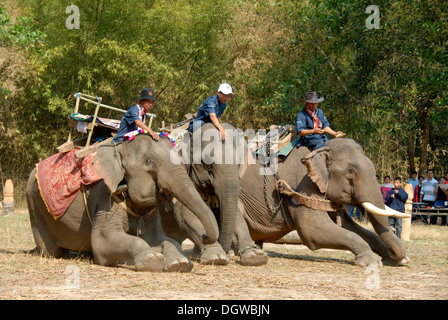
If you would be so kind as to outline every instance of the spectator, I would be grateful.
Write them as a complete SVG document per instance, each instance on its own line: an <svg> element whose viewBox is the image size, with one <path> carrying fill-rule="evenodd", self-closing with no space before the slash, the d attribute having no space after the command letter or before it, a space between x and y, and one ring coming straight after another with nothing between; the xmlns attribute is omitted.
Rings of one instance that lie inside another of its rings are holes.
<svg viewBox="0 0 448 320"><path fill-rule="evenodd" d="M418 184L414 189L414 191L413 202L417 203L420 202L420 195L423 179L424 181L424 177L423 176L419 176L418 180Z"/></svg>
<svg viewBox="0 0 448 320"><path fill-rule="evenodd" d="M434 206L435 199L435 195L434 190L436 189L438 182L434 177L434 173L432 169L428 169L427 172L427 178L422 182L422 186L420 194L420 202L423 202L427 204L427 206L432 207Z"/></svg>
<svg viewBox="0 0 448 320"><path fill-rule="evenodd" d="M411 172L411 176L409 180L406 182L412 184L412 189L413 191L418 184L419 184L419 180L417 178L417 172L415 170Z"/></svg>
<svg viewBox="0 0 448 320"><path fill-rule="evenodd" d="M420 193L420 201L418 202L422 202L425 203L427 207L433 207L435 202L436 197L434 192L438 182L434 177L434 173L432 169L428 169L427 172L427 177L422 183L422 185ZM427 220L427 216L426 215L422 215L422 217L426 220ZM431 218L431 221L434 222L434 218Z"/></svg>
<svg viewBox="0 0 448 320"><path fill-rule="evenodd" d="M446 185L447 181L444 176L440 179L440 183L433 192L436 194L436 198L434 206L437 207L444 207L445 203L446 200L447 202L447 190L441 188L441 185ZM447 223L447 216L442 216L441 225L446 225ZM437 216L431 216L431 224L437 224Z"/></svg>
<svg viewBox="0 0 448 320"><path fill-rule="evenodd" d="M385 204L385 198L389 190L390 190L395 187L394 186L391 182L390 184L390 176L386 176L384 179L384 183L380 188L383 197L383 201Z"/></svg>
<svg viewBox="0 0 448 320"><path fill-rule="evenodd" d="M408 197L407 193L402 187L402 181L400 177L395 177L393 183L394 188L389 190L385 198L385 203L391 208L397 211L405 213L405 203ZM397 237L401 239L402 223L402 218L389 217L389 223L391 227L395 228Z"/></svg>
<svg viewBox="0 0 448 320"><path fill-rule="evenodd" d="M359 208L358 208L355 206L349 205L349 210L348 208L349 214L349 215L352 219L354 214L355 213L357 221L361 221L361 214Z"/></svg>

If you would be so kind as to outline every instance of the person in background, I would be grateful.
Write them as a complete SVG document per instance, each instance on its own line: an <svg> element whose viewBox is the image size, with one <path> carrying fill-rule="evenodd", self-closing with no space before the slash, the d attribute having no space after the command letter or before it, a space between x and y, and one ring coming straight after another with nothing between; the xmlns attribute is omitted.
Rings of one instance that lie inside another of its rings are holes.
<svg viewBox="0 0 448 320"><path fill-rule="evenodd" d="M423 179L424 181L424 177L423 176L419 176L418 179L418 184L415 186L414 191L413 198L413 202L417 203L420 202L420 195Z"/></svg>
<svg viewBox="0 0 448 320"><path fill-rule="evenodd" d="M410 179L406 182L413 185L412 189L413 191L418 184L419 184L419 180L417 178L417 171L413 170L411 173L411 175Z"/></svg>
<svg viewBox="0 0 448 320"><path fill-rule="evenodd" d="M389 190L390 190L395 187L394 186L391 182L390 184L390 176L385 176L383 185L381 185L380 189L383 197L383 201L385 204L385 198Z"/></svg>
<svg viewBox="0 0 448 320"><path fill-rule="evenodd" d="M423 180L421 189L420 194L420 201L418 202L422 202L426 204L427 208L430 208L434 206L435 201L436 197L434 192L438 183L438 182L434 177L434 173L432 169L428 169L426 173L428 177L424 180ZM427 219L427 215L422 215L422 216L426 221Z"/></svg>
<svg viewBox="0 0 448 320"><path fill-rule="evenodd" d="M445 206L445 202L448 201L447 194L448 194L447 189L443 189L440 185L444 185L448 182L447 181L444 176L440 179L440 183L433 192L436 194L436 198L435 202L434 207L443 207ZM446 216L441 216L442 220L441 221L441 225L447 225L447 216L445 215ZM433 224L437 224L437 216L431 216L430 223Z"/></svg>
<svg viewBox="0 0 448 320"><path fill-rule="evenodd" d="M385 198L385 203L391 208L397 211L405 213L405 203L408 199L408 195L406 191L402 187L402 181L400 177L395 177L393 183L393 188L388 191ZM402 223L402 218L389 217L389 223L392 228L395 228L397 237L401 239Z"/></svg>
<svg viewBox="0 0 448 320"><path fill-rule="evenodd" d="M422 182L422 186L420 194L420 202L425 202L429 207L433 207L434 205L435 199L435 195L434 190L436 189L438 182L434 177L434 173L432 169L428 169L427 172L427 178Z"/></svg>
<svg viewBox="0 0 448 320"><path fill-rule="evenodd" d="M357 221L361 221L361 214L359 209L355 206L349 205L348 212L350 217L353 218L354 214L355 213Z"/></svg>

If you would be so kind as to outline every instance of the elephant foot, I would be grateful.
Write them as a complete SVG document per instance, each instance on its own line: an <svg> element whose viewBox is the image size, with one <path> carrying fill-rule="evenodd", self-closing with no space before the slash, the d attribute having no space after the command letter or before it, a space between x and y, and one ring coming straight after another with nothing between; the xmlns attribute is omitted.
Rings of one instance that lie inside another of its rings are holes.
<svg viewBox="0 0 448 320"><path fill-rule="evenodd" d="M354 260L355 265L358 265L362 267L366 267L373 266L382 267L383 263L382 264L381 258L372 252L371 252L366 253L357 255L355 261Z"/></svg>
<svg viewBox="0 0 448 320"><path fill-rule="evenodd" d="M397 261L392 259L388 256L385 256L382 261L384 265L393 266L402 266L406 265L411 261L409 257L407 255L406 257L402 259Z"/></svg>
<svg viewBox="0 0 448 320"><path fill-rule="evenodd" d="M153 253L146 254L146 256L141 259L137 257L135 260L135 267L137 271L142 271L161 272L164 270L165 266L165 257L160 253L153 252Z"/></svg>
<svg viewBox="0 0 448 320"><path fill-rule="evenodd" d="M192 262L188 259L183 257L182 258L176 259L171 259L173 260L167 262L164 269L162 270L165 272L189 272L192 270L193 266Z"/></svg>
<svg viewBox="0 0 448 320"><path fill-rule="evenodd" d="M230 263L230 261L220 244L216 243L211 245L206 245L201 251L200 259L200 263L204 265L226 265Z"/></svg>
<svg viewBox="0 0 448 320"><path fill-rule="evenodd" d="M245 266L258 266L267 264L268 256L265 252L255 245L255 246L246 247L240 254L240 263Z"/></svg>

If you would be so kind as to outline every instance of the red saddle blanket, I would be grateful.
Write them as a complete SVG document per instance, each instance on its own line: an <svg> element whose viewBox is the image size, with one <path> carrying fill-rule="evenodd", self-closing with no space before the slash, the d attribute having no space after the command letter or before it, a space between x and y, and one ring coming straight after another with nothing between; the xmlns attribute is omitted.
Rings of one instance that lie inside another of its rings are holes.
<svg viewBox="0 0 448 320"><path fill-rule="evenodd" d="M95 154L88 155L81 160L77 160L74 155L75 150L63 154L59 153L52 156L40 162L36 166L37 170L36 177L42 197L50 213L57 219L63 216L66 211L80 191L82 185L89 185L97 182L103 179L92 169L92 164Z"/></svg>

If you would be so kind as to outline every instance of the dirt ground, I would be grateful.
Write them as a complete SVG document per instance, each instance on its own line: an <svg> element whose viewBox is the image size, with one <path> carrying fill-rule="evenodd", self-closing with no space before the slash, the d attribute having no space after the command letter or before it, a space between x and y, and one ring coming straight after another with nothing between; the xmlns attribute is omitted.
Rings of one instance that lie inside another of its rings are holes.
<svg viewBox="0 0 448 320"><path fill-rule="evenodd" d="M441 240L433 239L428 240L417 238L406 243L408 254L412 261L407 267L395 267L385 266L377 270L353 265L354 255L347 251L323 250L312 251L301 245L279 244L265 244L264 249L269 255L268 265L257 267L246 267L239 264L237 258L233 258L228 266L204 266L194 262L193 272L187 273L139 273L128 267L104 267L93 264L89 258L73 257L61 259L45 258L30 252L35 246L26 210L15 210L14 215L0 216L0 299L13 300L21 299L32 300L36 299L53 300L67 299L88 300L126 299L189 300L285 300L322 299L357 300L375 299L382 300L425 299L448 300L448 242L445 238ZM438 228L435 232L446 232L443 226L419 226L419 228ZM184 242L183 247L188 254L192 247L191 243Z"/></svg>

